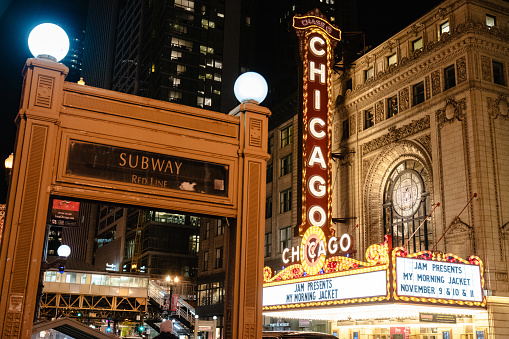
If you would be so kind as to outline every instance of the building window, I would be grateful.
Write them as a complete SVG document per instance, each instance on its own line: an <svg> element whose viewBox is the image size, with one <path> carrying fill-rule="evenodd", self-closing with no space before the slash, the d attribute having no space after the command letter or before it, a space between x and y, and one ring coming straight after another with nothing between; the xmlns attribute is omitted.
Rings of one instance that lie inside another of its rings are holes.
<svg viewBox="0 0 509 339"><path fill-rule="evenodd" d="M492 27L496 26L496 17L491 15L488 15L487 13L486 18L486 25L490 27Z"/></svg>
<svg viewBox="0 0 509 339"><path fill-rule="evenodd" d="M374 126L374 120L373 109L371 108L364 111L364 129L367 129L373 126Z"/></svg>
<svg viewBox="0 0 509 339"><path fill-rule="evenodd" d="M280 164L281 166L280 171L280 175L281 177L287 174L291 173L292 169L292 154L290 154L280 159Z"/></svg>
<svg viewBox="0 0 509 339"><path fill-rule="evenodd" d="M408 241L407 247L408 252L414 253L425 250L429 250L434 243L431 218L425 219L431 208L429 196L429 188L425 184L430 182L428 173L426 169L420 162L413 160L405 160L397 165L391 173L386 183L384 193L384 207L385 233L392 236L392 243L393 247L402 246Z"/></svg>
<svg viewBox="0 0 509 339"><path fill-rule="evenodd" d="M268 139L268 153L272 155L274 146L274 137L272 136L271 135Z"/></svg>
<svg viewBox="0 0 509 339"><path fill-rule="evenodd" d="M420 82L412 87L413 97L413 104L414 106L423 102L424 102L424 82Z"/></svg>
<svg viewBox="0 0 509 339"><path fill-rule="evenodd" d="M218 219L217 222L217 233L216 231L217 236L225 234L224 233L224 225L222 221L222 219Z"/></svg>
<svg viewBox="0 0 509 339"><path fill-rule="evenodd" d="M446 33L449 33L450 30L449 21L447 21L443 23L440 26L440 36L441 36Z"/></svg>
<svg viewBox="0 0 509 339"><path fill-rule="evenodd" d="M268 197L266 198L265 213L265 218L267 219L272 217L272 205L273 207L272 201L272 197Z"/></svg>
<svg viewBox="0 0 509 339"><path fill-rule="evenodd" d="M291 226L290 226L280 229L280 253L282 253L285 248L290 248L291 246Z"/></svg>
<svg viewBox="0 0 509 339"><path fill-rule="evenodd" d="M291 188L280 192L280 213L284 213L290 211L291 209L292 190Z"/></svg>
<svg viewBox="0 0 509 339"><path fill-rule="evenodd" d="M373 67L370 68L364 71L364 73L365 81L366 81L374 76L374 71Z"/></svg>
<svg viewBox="0 0 509 339"><path fill-rule="evenodd" d="M203 263L203 270L206 271L208 270L208 251L206 251L204 252Z"/></svg>
<svg viewBox="0 0 509 339"><path fill-rule="evenodd" d="M395 53L391 55L392 56L387 57L387 64L389 68L392 64L393 65L397 64L397 54Z"/></svg>
<svg viewBox="0 0 509 339"><path fill-rule="evenodd" d="M270 232L265 234L264 251L264 255L265 257L269 257L271 254L271 253L272 233Z"/></svg>
<svg viewBox="0 0 509 339"><path fill-rule="evenodd" d="M504 70L503 63L494 61L492 61L493 74L494 82L495 84L504 85L505 85L504 72Z"/></svg>
<svg viewBox="0 0 509 339"><path fill-rule="evenodd" d="M387 118L393 117L393 116L397 115L398 111L398 106L397 95L396 95L388 99L387 100L387 111L388 113Z"/></svg>
<svg viewBox="0 0 509 339"><path fill-rule="evenodd" d="M215 268L222 268L223 266L223 247L218 247L220 248L216 248L216 255Z"/></svg>
<svg viewBox="0 0 509 339"><path fill-rule="evenodd" d="M204 239L208 239L210 236L210 222L208 221L206 222L205 223L205 232Z"/></svg>
<svg viewBox="0 0 509 339"><path fill-rule="evenodd" d="M423 48L423 39L421 38L418 39L412 42L412 51L416 52L415 51Z"/></svg>
<svg viewBox="0 0 509 339"><path fill-rule="evenodd" d="M349 119L347 119L343 121L343 124L342 139L345 140L349 138Z"/></svg>
<svg viewBox="0 0 509 339"><path fill-rule="evenodd" d="M292 142L293 138L293 127L294 126L290 125L285 128L281 130L281 148L282 148L288 145Z"/></svg>
<svg viewBox="0 0 509 339"><path fill-rule="evenodd" d="M446 90L455 86L456 85L455 76L455 69L454 65L452 65L450 66L445 68L444 71L444 90Z"/></svg>
<svg viewBox="0 0 509 339"><path fill-rule="evenodd" d="M267 164L266 173L266 183L271 183L273 180L273 165L271 164Z"/></svg>

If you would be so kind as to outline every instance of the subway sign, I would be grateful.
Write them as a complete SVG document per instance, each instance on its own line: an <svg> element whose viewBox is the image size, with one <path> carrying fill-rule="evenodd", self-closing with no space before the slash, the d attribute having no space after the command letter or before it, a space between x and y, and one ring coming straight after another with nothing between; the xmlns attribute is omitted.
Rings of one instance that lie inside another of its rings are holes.
<svg viewBox="0 0 509 339"><path fill-rule="evenodd" d="M302 219L298 235L303 236L309 228L315 226L321 228L327 239L335 234L331 226L331 125L332 91L331 76L333 61L333 51L336 44L341 38L341 31L330 24L320 11L316 9L303 16L296 15L293 19L293 25L300 42L300 53L303 64L303 94L302 117L303 134L302 147L303 160L302 173Z"/></svg>

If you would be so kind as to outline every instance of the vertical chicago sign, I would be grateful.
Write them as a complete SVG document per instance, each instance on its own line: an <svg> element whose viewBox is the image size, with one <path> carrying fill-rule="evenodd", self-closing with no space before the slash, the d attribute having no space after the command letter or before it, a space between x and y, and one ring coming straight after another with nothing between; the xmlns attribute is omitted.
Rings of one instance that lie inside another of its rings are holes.
<svg viewBox="0 0 509 339"><path fill-rule="evenodd" d="M325 258L324 238L334 237L334 231L331 226L331 125L332 93L331 76L333 61L333 49L341 38L341 31L329 23L326 18L317 8L303 16L294 15L293 24L300 42L300 53L303 64L302 147L302 221L299 227L299 235L303 237L303 242L300 257L306 272L313 274L320 270Z"/></svg>

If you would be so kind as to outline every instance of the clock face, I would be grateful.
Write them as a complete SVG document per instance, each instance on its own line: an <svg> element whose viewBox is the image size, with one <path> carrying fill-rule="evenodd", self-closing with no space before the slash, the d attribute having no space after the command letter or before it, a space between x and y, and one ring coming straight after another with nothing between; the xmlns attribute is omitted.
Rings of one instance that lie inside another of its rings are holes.
<svg viewBox="0 0 509 339"><path fill-rule="evenodd" d="M410 171L405 171L395 179L392 195L394 209L397 214L403 217L411 216L416 212L420 205L422 189L422 183L417 173Z"/></svg>

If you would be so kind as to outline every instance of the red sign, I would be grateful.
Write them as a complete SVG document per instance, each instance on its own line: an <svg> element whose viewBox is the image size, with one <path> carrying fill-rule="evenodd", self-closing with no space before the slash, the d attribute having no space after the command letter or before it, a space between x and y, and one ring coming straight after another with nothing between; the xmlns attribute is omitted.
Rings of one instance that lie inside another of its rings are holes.
<svg viewBox="0 0 509 339"><path fill-rule="evenodd" d="M410 327L390 327L390 331L391 339L410 339Z"/></svg>
<svg viewBox="0 0 509 339"><path fill-rule="evenodd" d="M177 311L177 307L178 301L179 296L177 295L172 295L171 306L171 311Z"/></svg>
<svg viewBox="0 0 509 339"><path fill-rule="evenodd" d="M79 218L79 211L80 203L75 201L71 201L56 199L53 200L51 219L51 224L58 226L76 226Z"/></svg>
<svg viewBox="0 0 509 339"><path fill-rule="evenodd" d="M335 234L331 226L331 138L331 122L332 92L331 76L333 61L333 50L336 44L340 39L340 31L332 26L317 9L303 16L294 16L294 27L300 40L300 49L303 62L303 110L302 114L303 124L303 134L302 199L302 222L299 228L299 235L303 236L309 227L315 226L320 227L327 238Z"/></svg>

